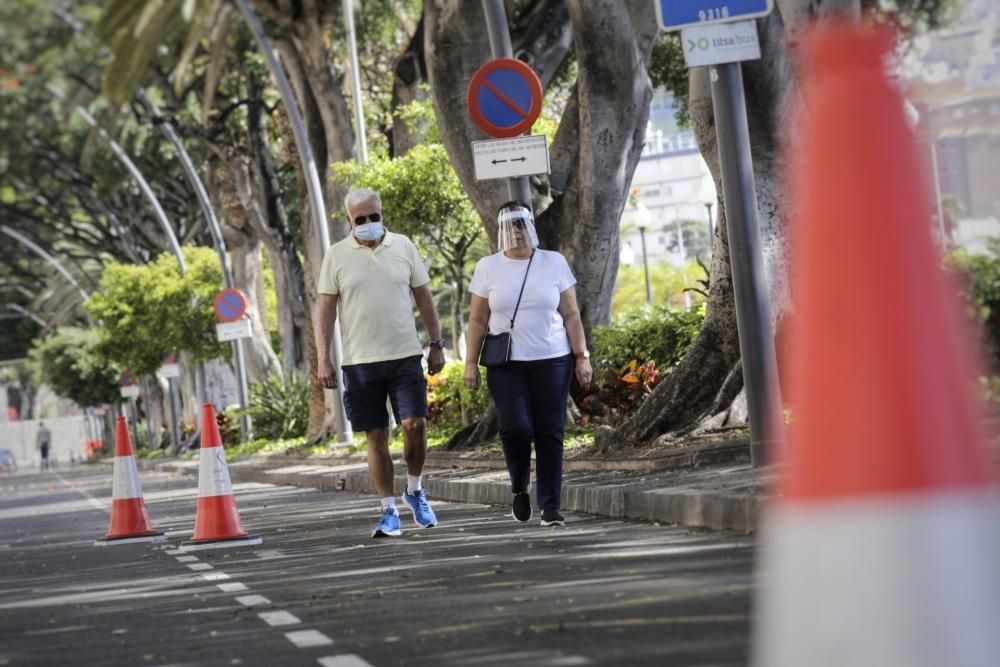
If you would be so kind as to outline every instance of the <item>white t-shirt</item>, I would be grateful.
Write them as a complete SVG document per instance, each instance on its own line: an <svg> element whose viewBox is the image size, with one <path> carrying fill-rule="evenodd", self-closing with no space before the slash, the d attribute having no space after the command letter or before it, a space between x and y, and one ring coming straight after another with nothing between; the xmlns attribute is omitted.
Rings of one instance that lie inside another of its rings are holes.
<svg viewBox="0 0 1000 667"><path fill-rule="evenodd" d="M563 319L558 310L561 293L575 285L576 281L565 258L559 252L536 249L516 316L511 339L511 360L526 361L553 358L569 354L571 350ZM489 332L496 333L511 331L510 324L529 259L510 259L501 252L483 258L477 263L469 289L475 295L488 300L490 309Z"/></svg>

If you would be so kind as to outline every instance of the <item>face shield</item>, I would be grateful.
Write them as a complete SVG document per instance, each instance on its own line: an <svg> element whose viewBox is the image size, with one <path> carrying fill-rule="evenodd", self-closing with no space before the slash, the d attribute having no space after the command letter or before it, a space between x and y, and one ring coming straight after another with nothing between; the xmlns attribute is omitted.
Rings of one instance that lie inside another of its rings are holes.
<svg viewBox="0 0 1000 667"><path fill-rule="evenodd" d="M498 215L498 247L501 252L521 248L537 248L539 243L531 212L527 208L518 206L513 208L504 208Z"/></svg>

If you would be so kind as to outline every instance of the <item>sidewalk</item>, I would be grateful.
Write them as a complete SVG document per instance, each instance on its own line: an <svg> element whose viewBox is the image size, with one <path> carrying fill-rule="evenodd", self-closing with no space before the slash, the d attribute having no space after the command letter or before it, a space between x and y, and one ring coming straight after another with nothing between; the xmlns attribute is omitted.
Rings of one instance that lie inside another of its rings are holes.
<svg viewBox="0 0 1000 667"><path fill-rule="evenodd" d="M590 458L569 456L565 463L561 509L615 518L634 519L712 529L754 532L765 487L773 478L774 470L750 468L748 445L744 443L716 443L640 456ZM430 451L425 466L424 485L432 499L458 502L509 505L512 496L501 454L459 454ZM374 493L363 453L346 459L332 460L328 457L290 462L286 457L254 457L229 463L230 476L235 481L298 486L323 490ZM198 475L198 461L156 463L155 468ZM402 491L405 467L397 460L397 491Z"/></svg>

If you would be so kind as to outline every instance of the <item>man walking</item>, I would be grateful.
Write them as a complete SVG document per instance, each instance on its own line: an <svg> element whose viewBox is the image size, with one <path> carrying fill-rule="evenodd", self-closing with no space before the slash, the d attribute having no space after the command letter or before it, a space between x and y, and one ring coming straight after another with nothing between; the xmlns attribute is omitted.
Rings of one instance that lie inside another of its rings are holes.
<svg viewBox="0 0 1000 667"><path fill-rule="evenodd" d="M45 426L44 422L40 422L36 437L36 446L40 453L40 470L49 470L49 450L51 442L51 431Z"/></svg>
<svg viewBox="0 0 1000 667"><path fill-rule="evenodd" d="M344 198L352 233L327 249L319 278L318 379L326 388L337 389L337 378L329 353L338 307L343 335L344 405L354 430L366 432L368 468L375 487L381 498L382 514L371 537L400 536L401 528L393 490L393 465L389 452L389 420L386 406L387 396L404 435L404 458L407 468L407 483L401 498L411 509L415 522L423 528L438 524L421 483L426 451L427 394L422 365L422 352L412 312L412 301L416 303L429 338L428 369L434 375L445 365L438 318L429 287L429 276L413 243L405 236L385 230L380 199L375 191L356 188Z"/></svg>

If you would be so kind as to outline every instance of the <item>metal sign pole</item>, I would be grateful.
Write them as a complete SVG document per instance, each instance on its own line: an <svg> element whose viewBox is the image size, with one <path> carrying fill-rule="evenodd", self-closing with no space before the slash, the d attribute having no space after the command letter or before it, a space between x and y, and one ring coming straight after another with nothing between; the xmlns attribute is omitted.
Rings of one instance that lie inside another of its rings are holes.
<svg viewBox="0 0 1000 667"><path fill-rule="evenodd" d="M511 43L505 6L503 0L482 0L492 58L513 57L512 43ZM531 187L527 175L507 180L509 200L517 200L522 202L532 209Z"/></svg>
<svg viewBox="0 0 1000 667"><path fill-rule="evenodd" d="M740 346L751 433L751 459L754 466L764 465L772 444L781 438L781 404L776 361L757 217L757 207L741 63L720 64L710 68L711 87L721 169Z"/></svg>

